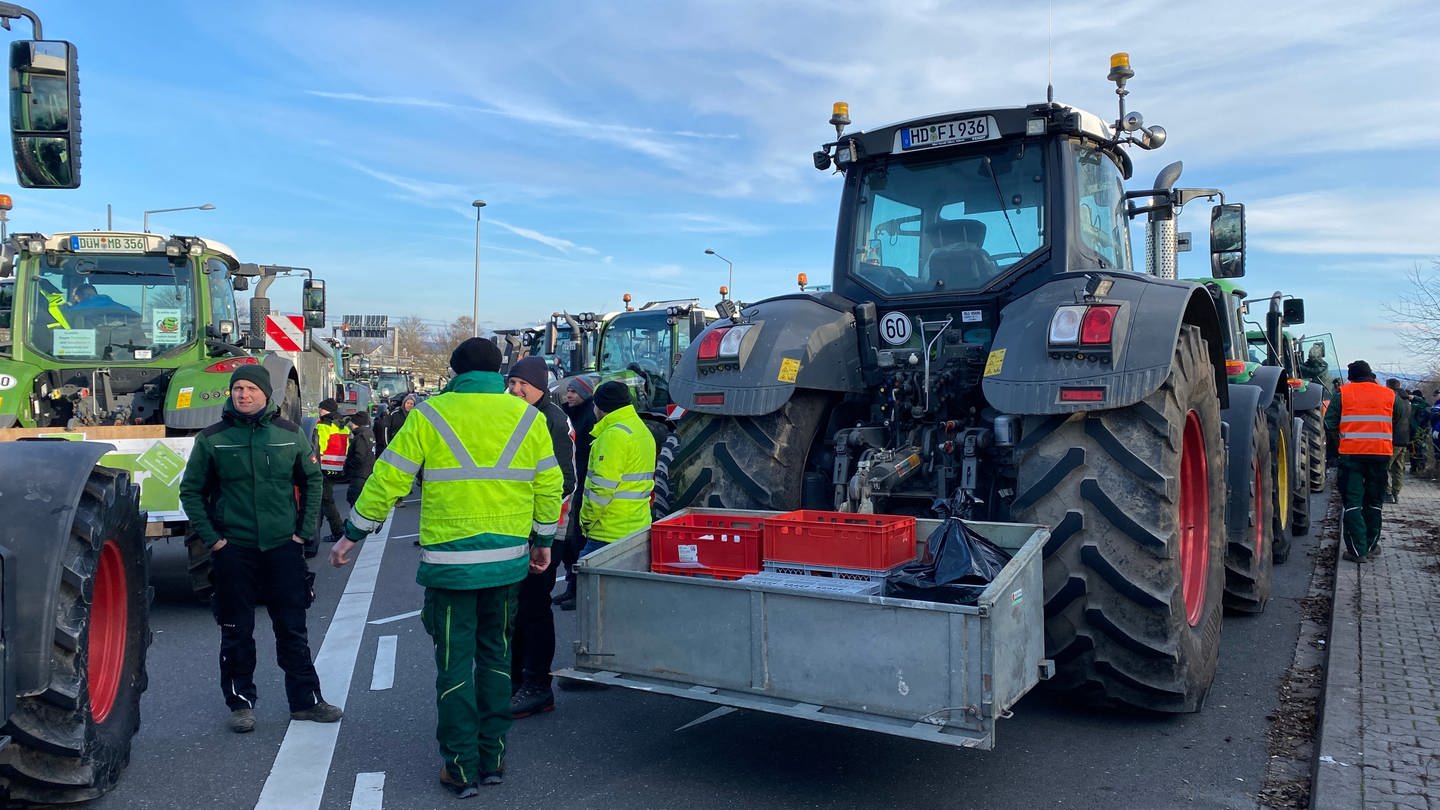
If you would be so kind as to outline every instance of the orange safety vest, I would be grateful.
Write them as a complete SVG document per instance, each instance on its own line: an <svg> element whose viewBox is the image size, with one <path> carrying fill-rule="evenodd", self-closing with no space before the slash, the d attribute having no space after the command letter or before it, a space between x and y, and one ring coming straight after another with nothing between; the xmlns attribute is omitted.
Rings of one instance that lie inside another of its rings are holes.
<svg viewBox="0 0 1440 810"><path fill-rule="evenodd" d="M350 436L350 429L322 422L316 425L317 442L319 451L319 461L322 472L331 473L343 473Z"/></svg>
<svg viewBox="0 0 1440 810"><path fill-rule="evenodd" d="M1339 424L1339 453L1343 455L1360 455L1391 456L1393 448L1393 415L1396 393L1387 387L1374 382L1347 383L1340 387L1341 413Z"/></svg>

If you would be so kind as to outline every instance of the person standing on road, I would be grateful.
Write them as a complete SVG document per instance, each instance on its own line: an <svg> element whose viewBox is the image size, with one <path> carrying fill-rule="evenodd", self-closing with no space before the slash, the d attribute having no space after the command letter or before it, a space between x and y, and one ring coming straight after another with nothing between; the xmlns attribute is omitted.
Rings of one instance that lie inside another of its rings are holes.
<svg viewBox="0 0 1440 810"><path fill-rule="evenodd" d="M1342 555L1346 560L1359 562L1379 553L1383 501L1396 432L1401 424L1409 421L1394 391L1378 384L1368 362L1358 359L1348 365L1348 383L1338 387L1325 416L1326 432L1338 438L1338 462L1337 485L1342 498L1342 536L1345 548Z"/></svg>
<svg viewBox="0 0 1440 810"><path fill-rule="evenodd" d="M576 482L582 482L587 476L590 449L593 441L591 433L597 421L591 398L592 388L583 378L577 377L567 383L562 409L570 420L575 438L575 454ZM566 589L553 599L553 603L565 611L574 611L576 603L576 580L575 567L585 542L580 528L579 515L583 493L577 490L571 501L569 513L572 517L565 528L563 537L559 542L562 560L566 569Z"/></svg>
<svg viewBox="0 0 1440 810"><path fill-rule="evenodd" d="M456 375L440 394L418 405L377 462L346 523L345 536L330 552L332 566L344 566L355 543L381 527L395 501L406 492L423 467L427 491L420 513L421 554L416 581L426 589L421 619L436 648L437 738L444 762L439 778L444 786L462 798L477 795L479 785L501 784L505 764L506 736L511 724L511 639L519 585L526 575L548 569L560 510L563 477L541 412L505 392L499 349L491 341L470 337L455 349L449 361Z"/></svg>
<svg viewBox="0 0 1440 810"><path fill-rule="evenodd" d="M323 481L317 461L300 427L278 416L270 401L273 389L268 371L255 363L234 370L221 421L201 432L196 438L180 485L180 499L193 529L211 551L215 617L221 629L220 666L221 688L231 713L230 729L239 734L254 731L257 690L253 678L257 653L253 636L256 603L263 593L276 640L276 660L284 672L291 719L331 723L342 718L342 710L324 701L310 652L305 614L311 600L302 547L318 516ZM297 489L303 509L297 509Z"/></svg>
<svg viewBox="0 0 1440 810"><path fill-rule="evenodd" d="M1409 402L1412 417L1411 472L1418 478L1432 479L1435 475L1435 462L1433 446L1431 439L1431 413L1428 401L1421 390L1411 390Z"/></svg>
<svg viewBox="0 0 1440 810"><path fill-rule="evenodd" d="M1396 423L1393 437L1392 456L1388 471L1388 477L1386 491L1386 500L1393 504L1398 503L1398 495L1403 487L1405 473L1408 460L1408 449L1412 438L1413 422L1408 398L1403 391L1399 380L1395 378L1388 378L1385 385L1395 394L1397 407L1403 415L1402 419Z"/></svg>
<svg viewBox="0 0 1440 810"><path fill-rule="evenodd" d="M351 436L344 468L344 476L348 482L346 494L347 504L352 507L372 472L376 456L375 438L371 428L369 415L362 411L355 414L350 418L351 428Z"/></svg>
<svg viewBox="0 0 1440 810"><path fill-rule="evenodd" d="M542 572L532 572L521 582L512 651L512 718L518 719L553 710L555 703L550 674L555 653L555 628L550 595L555 585L559 559L552 551L550 563ZM543 357L531 356L516 361L507 374L507 388L510 394L520 398L544 414L555 457L559 464L563 478L561 527L556 534L564 530L566 503L575 489L574 439L570 423L564 411L552 401L547 391L549 373Z"/></svg>
<svg viewBox="0 0 1440 810"><path fill-rule="evenodd" d="M382 433L383 439L377 442L379 450L382 453L404 425L410 412L418 402L418 398L415 394L411 393L403 396L398 406L392 409L384 424ZM402 498L410 493L407 490L396 503L396 508L406 508Z"/></svg>
<svg viewBox="0 0 1440 810"><path fill-rule="evenodd" d="M342 479L350 440L350 429L340 422L338 417L339 405L335 399L328 398L318 403L319 420L315 426L312 439L318 454L323 478L323 492L321 502L322 520L329 522L330 532L326 537L327 542L334 542L343 534L343 519L335 503L333 491L335 483ZM316 557L318 543L307 544L306 557ZM323 521L317 521L315 532L317 536L323 529Z"/></svg>
<svg viewBox="0 0 1440 810"><path fill-rule="evenodd" d="M652 518L650 501L656 460L656 449L653 434L640 418L632 403L629 388L617 381L610 381L598 386L592 401L598 421L591 433L594 438L591 446L580 516L581 531L586 541L580 556L587 555L609 543L649 527Z"/></svg>

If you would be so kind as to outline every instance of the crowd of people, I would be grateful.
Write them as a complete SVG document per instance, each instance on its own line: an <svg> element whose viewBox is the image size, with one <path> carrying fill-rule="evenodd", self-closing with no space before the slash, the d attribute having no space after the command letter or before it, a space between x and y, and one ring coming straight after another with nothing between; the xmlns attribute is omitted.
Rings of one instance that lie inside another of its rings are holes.
<svg viewBox="0 0 1440 810"><path fill-rule="evenodd" d="M320 418L309 434L278 415L268 372L260 365L243 365L234 372L222 421L200 434L182 480L182 502L214 559L215 615L221 630L220 683L233 731L246 734L256 727L254 608L263 599L275 628L277 660L283 671L293 721L338 722L344 711L324 700L308 642L305 613L313 599L313 577L303 558L317 555L318 536L333 543L328 559L335 568L347 565L357 544L379 529L417 484L422 488L417 581L425 589L420 618L435 647L440 784L463 799L503 780L507 734L511 721L555 708L550 676L555 650L554 608L575 608L575 567L580 556L649 526L656 447L622 382L608 382L591 391L578 379L564 391L563 403L552 401L544 360L524 357L501 375L502 355L493 342L473 337L458 345L449 359L454 375L441 393L422 400L412 395L373 421L362 411L342 420L333 398L319 403ZM334 501L335 487L347 482L348 517L342 517ZM560 565L566 566L566 589L554 595Z"/></svg>

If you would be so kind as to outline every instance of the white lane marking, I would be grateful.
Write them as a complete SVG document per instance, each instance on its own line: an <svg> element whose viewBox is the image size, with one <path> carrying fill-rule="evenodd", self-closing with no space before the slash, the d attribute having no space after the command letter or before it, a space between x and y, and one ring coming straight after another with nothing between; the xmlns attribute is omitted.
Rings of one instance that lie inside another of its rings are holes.
<svg viewBox="0 0 1440 810"><path fill-rule="evenodd" d="M414 538L419 536L418 532L413 534L410 534L394 536L389 539L409 539Z"/></svg>
<svg viewBox="0 0 1440 810"><path fill-rule="evenodd" d="M397 643L398 636L388 635L379 637L377 644L376 656L369 690L374 691L388 689L394 685L395 664Z"/></svg>
<svg viewBox="0 0 1440 810"><path fill-rule="evenodd" d="M385 772L357 773L350 806L351 810L382 810Z"/></svg>
<svg viewBox="0 0 1440 810"><path fill-rule="evenodd" d="M717 719L738 710L733 707L719 707L698 718L675 729L676 733L711 720Z"/></svg>
<svg viewBox="0 0 1440 810"><path fill-rule="evenodd" d="M329 701L343 708L346 702L390 527L388 520L378 532L362 544L315 661L323 692L330 694ZM330 724L291 721L256 805L257 810L298 810L320 807L342 721Z"/></svg>
<svg viewBox="0 0 1440 810"><path fill-rule="evenodd" d="M380 619L372 620L368 623L372 625L378 625L391 623L421 615L421 610L416 610Z"/></svg>

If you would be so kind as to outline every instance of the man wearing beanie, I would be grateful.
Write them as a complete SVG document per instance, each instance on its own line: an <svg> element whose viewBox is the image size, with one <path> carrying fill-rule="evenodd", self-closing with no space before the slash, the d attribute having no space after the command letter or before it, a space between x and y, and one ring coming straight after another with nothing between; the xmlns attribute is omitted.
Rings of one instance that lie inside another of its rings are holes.
<svg viewBox="0 0 1440 810"><path fill-rule="evenodd" d="M336 723L344 712L324 701L308 643L305 613L311 598L302 545L318 517L322 483L318 463L300 426L278 416L270 400L274 388L264 366L249 363L234 370L221 421L201 432L196 439L181 482L180 499L194 531L211 552L215 616L221 630L220 668L222 693L231 712L230 728L239 734L254 731L257 689L253 679L257 654L253 636L255 608L261 594L266 594L266 606L275 632L277 662L285 674L285 688L292 720ZM303 508L297 511L294 489L298 488Z"/></svg>
<svg viewBox="0 0 1440 810"><path fill-rule="evenodd" d="M646 528L651 524L650 498L656 459L655 440L633 406L629 388L614 380L599 385L592 399L593 407L598 420L591 432L593 437L580 516L581 529L586 542L580 556L587 555L609 543Z"/></svg>
<svg viewBox="0 0 1440 810"><path fill-rule="evenodd" d="M513 643L511 673L513 694L511 704L512 718L519 719L538 713L553 710L555 704L550 675L555 651L555 630L551 602L559 560L552 547L551 563L541 572L531 572L520 585ZM549 381L549 371L542 357L530 356L521 359L512 366L506 379L509 393L525 401L544 415L554 452L563 476L563 498L566 502L575 490L574 451L573 431L565 412L551 400L546 387ZM562 525L566 510L562 504Z"/></svg>
<svg viewBox="0 0 1440 810"><path fill-rule="evenodd" d="M351 432L344 469L344 476L347 481L346 501L352 508L372 472L376 456L376 444L374 434L370 426L371 422L368 414L361 410L350 417Z"/></svg>
<svg viewBox="0 0 1440 810"><path fill-rule="evenodd" d="M343 479L346 460L348 456L351 433L348 427L339 422L339 405L335 399L327 398L318 403L319 419L312 434L312 442L317 450L323 478L323 489L321 503L321 520L329 522L330 531L326 538L327 542L336 542L343 534L343 518L339 512L334 499L333 490L335 484ZM307 556L313 557L316 553L314 549L307 546ZM322 524L317 520L316 534L322 529Z"/></svg>
<svg viewBox="0 0 1440 810"><path fill-rule="evenodd" d="M1382 510L1395 436L1403 423L1408 427L1408 415L1393 390L1376 382L1375 375L1366 361L1358 360L1348 365L1348 383L1339 386L1326 412L1325 423L1328 433L1337 438L1339 455L1337 483L1342 499L1342 536L1345 547L1341 557L1348 561L1361 562L1380 553L1380 541Z"/></svg>
<svg viewBox="0 0 1440 810"><path fill-rule="evenodd" d="M499 349L490 341L471 337L455 349L449 362L456 375L440 394L418 404L378 460L345 525L345 535L331 551L331 564L343 567L355 542L380 529L395 501L408 492L417 473L424 469L425 491L420 517L421 557L416 581L426 588L421 622L434 640L438 720L437 737L444 762L439 779L446 788L462 798L477 795L479 785L501 784L505 764L506 736L511 723L510 643L520 582L530 573L542 572L550 565L550 551L560 514L563 479L550 435L540 411L506 393Z"/></svg>

